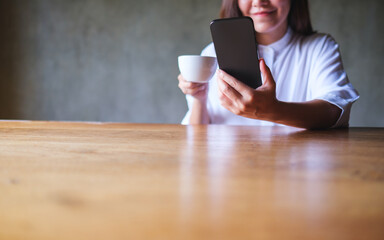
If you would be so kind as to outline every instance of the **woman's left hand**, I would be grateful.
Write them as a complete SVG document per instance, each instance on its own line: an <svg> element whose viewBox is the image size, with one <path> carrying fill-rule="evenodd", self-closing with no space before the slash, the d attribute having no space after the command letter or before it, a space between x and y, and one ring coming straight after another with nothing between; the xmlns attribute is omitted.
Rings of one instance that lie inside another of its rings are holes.
<svg viewBox="0 0 384 240"><path fill-rule="evenodd" d="M261 73L264 81L262 85L256 89L251 88L222 70L218 70L217 79L218 83L219 95L221 105L233 113L244 117L256 119L274 121L277 114L277 109L279 102L276 97L276 84L269 69L265 63L264 58L259 61Z"/></svg>

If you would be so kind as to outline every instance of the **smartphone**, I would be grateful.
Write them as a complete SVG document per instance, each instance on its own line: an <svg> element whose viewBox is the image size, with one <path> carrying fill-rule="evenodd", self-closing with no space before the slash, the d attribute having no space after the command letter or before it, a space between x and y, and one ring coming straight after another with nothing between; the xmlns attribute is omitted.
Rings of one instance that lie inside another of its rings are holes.
<svg viewBox="0 0 384 240"><path fill-rule="evenodd" d="M253 21L250 17L239 17L235 18L226 18L213 20L210 25L211 34L215 49L219 68L223 70L248 86L255 89L262 85L261 75L260 73L256 37Z"/></svg>

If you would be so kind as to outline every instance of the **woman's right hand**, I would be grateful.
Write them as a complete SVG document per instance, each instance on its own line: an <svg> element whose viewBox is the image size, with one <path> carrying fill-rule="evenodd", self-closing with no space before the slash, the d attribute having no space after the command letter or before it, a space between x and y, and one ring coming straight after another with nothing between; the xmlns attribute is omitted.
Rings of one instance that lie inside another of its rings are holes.
<svg viewBox="0 0 384 240"><path fill-rule="evenodd" d="M179 83L178 86L184 94L189 95L200 101L204 101L207 99L208 87L208 83L200 83L190 82L186 80L185 79L181 74L179 74L178 79Z"/></svg>

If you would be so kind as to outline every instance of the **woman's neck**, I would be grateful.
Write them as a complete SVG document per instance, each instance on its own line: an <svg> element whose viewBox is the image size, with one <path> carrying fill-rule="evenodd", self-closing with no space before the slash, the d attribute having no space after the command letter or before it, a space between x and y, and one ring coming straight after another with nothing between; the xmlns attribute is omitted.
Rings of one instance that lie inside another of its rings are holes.
<svg viewBox="0 0 384 240"><path fill-rule="evenodd" d="M287 31L288 27L288 26L287 22L286 24L283 24L276 29L273 30L269 32L261 33L256 32L256 39L258 44L265 45L269 45L279 40L284 36Z"/></svg>

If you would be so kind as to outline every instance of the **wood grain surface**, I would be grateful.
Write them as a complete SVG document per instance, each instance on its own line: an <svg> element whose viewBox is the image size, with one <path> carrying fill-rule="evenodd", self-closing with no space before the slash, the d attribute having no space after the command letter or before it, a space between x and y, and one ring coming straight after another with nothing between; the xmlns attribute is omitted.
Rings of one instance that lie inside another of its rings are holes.
<svg viewBox="0 0 384 240"><path fill-rule="evenodd" d="M310 131L287 127L196 126L107 123L11 121L0 121L0 239L221 239L384 239L384 128L353 128L340 130Z"/></svg>

